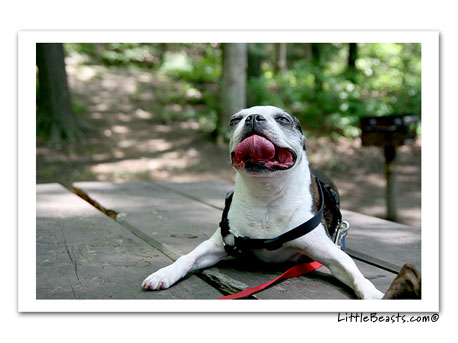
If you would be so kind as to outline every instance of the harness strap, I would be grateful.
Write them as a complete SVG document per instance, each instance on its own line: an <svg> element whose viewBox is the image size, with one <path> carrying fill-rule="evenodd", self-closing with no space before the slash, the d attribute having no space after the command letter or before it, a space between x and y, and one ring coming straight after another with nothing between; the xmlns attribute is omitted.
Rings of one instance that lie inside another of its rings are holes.
<svg viewBox="0 0 458 343"><path fill-rule="evenodd" d="M316 214L312 218L287 232L275 238L267 239L254 239L236 235L230 231L229 221L227 217L233 196L233 191L226 195L225 204L220 225L222 235L225 249L230 255L235 256L242 254L248 250L255 249L260 249L275 250L280 248L284 243L300 237L310 232L318 226L321 221L324 207L324 196L321 184L317 179L318 186L319 186L321 202L320 208ZM227 245L223 238L230 234L234 234L234 245Z"/></svg>
<svg viewBox="0 0 458 343"><path fill-rule="evenodd" d="M315 261L301 264L294 266L275 279L261 285L247 289L237 293L228 295L218 299L224 300L229 299L238 299L245 298L253 294L263 290L269 287L275 283L282 280L295 277L300 276L313 271L323 266L321 263ZM345 237L350 226L349 223L344 221L337 229L336 236L336 241L334 242L341 250L345 251Z"/></svg>
<svg viewBox="0 0 458 343"><path fill-rule="evenodd" d="M339 208L339 199L337 194L330 185L322 182L319 178L314 177L319 187L321 202L320 209L310 220L287 232L273 239L252 239L236 235L230 231L229 221L227 217L232 200L234 191L230 192L226 195L225 204L220 224L225 250L231 255L243 254L247 249L264 248L270 250L279 249L283 243L302 236L310 232L320 223L322 218L325 199L323 187L326 193L326 201L330 200L335 205L330 207L334 214L335 218L332 224L333 228L331 235L335 234L335 244L343 250L345 250L345 237L349 227L348 222L342 222L342 217ZM222 300L238 299L245 298L251 295L267 288L279 281L303 275L318 269L323 266L321 263L314 261L297 265L289 269L278 277L273 280L258 286L246 289L235 294L231 294L220 298ZM232 246L225 243L224 238L231 233L234 235L234 245Z"/></svg>

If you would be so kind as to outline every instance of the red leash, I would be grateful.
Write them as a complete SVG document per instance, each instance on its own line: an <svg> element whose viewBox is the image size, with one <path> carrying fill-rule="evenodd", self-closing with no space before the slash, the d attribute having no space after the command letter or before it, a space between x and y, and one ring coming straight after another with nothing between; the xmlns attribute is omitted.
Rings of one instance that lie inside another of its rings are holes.
<svg viewBox="0 0 458 343"><path fill-rule="evenodd" d="M229 295L219 298L223 300L230 299L237 299L244 298L250 295L265 289L275 283L281 280L287 279L303 275L310 272L323 266L318 262L314 261L314 262L300 264L293 267L289 269L281 275L275 279L271 281L261 285L243 290L241 292Z"/></svg>

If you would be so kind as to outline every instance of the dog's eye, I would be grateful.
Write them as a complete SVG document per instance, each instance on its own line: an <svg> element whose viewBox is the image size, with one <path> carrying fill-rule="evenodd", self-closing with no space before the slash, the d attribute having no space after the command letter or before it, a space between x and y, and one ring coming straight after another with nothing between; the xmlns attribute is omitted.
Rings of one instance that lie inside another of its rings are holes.
<svg viewBox="0 0 458 343"><path fill-rule="evenodd" d="M230 126L232 127L239 123L241 121L241 117L235 117L237 118L232 118L230 121Z"/></svg>
<svg viewBox="0 0 458 343"><path fill-rule="evenodd" d="M291 120L284 116L278 116L274 119L280 123L287 124L291 123Z"/></svg>

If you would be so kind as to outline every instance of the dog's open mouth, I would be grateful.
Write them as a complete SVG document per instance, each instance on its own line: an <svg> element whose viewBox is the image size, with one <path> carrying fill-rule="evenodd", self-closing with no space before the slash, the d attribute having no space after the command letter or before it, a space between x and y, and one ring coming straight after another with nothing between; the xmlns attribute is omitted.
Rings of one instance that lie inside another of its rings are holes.
<svg viewBox="0 0 458 343"><path fill-rule="evenodd" d="M273 171L278 170L285 170L291 168L295 163L296 155L293 151L286 148L279 147L264 137L257 135L253 135L246 138L238 144L234 152L232 152L232 166L242 169L246 169L250 171L267 170Z"/></svg>

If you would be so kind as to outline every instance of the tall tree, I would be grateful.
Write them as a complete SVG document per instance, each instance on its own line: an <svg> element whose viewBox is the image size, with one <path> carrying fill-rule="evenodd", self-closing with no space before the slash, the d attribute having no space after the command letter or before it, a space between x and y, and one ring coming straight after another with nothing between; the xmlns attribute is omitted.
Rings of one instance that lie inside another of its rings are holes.
<svg viewBox="0 0 458 343"><path fill-rule="evenodd" d="M228 129L227 128L230 118L233 114L246 107L246 92L247 70L247 43L226 43L222 44L223 54L223 67L221 89L221 109L220 107L217 129L217 143L220 145L224 145L225 137Z"/></svg>
<svg viewBox="0 0 458 343"><path fill-rule="evenodd" d="M348 48L349 53L348 54L347 66L346 71L347 79L348 79L354 83L356 78L357 69L356 68L356 62L358 54L357 43L349 43Z"/></svg>
<svg viewBox="0 0 458 343"><path fill-rule="evenodd" d="M247 46L248 59L247 70L247 79L253 78L257 78L261 76L261 64L263 59L265 55L264 48L264 43L248 43Z"/></svg>
<svg viewBox="0 0 458 343"><path fill-rule="evenodd" d="M323 43L311 43L312 59L312 64L318 67L322 66L321 65L321 44Z"/></svg>
<svg viewBox="0 0 458 343"><path fill-rule="evenodd" d="M261 66L264 58L266 54L264 49L265 45L264 43L248 43L247 48L248 55L247 74L247 80L248 84L247 86L248 90L247 91L246 102L247 108L258 104L257 99L262 92L258 89L258 91L250 91L250 82L258 83L262 73Z"/></svg>
<svg viewBox="0 0 458 343"><path fill-rule="evenodd" d="M312 62L313 54L312 47L312 43L305 43L303 44L304 50L304 56L306 61L310 63Z"/></svg>
<svg viewBox="0 0 458 343"><path fill-rule="evenodd" d="M357 57L357 43L349 43L349 47L348 62L347 67L350 69L355 69L356 65L355 65Z"/></svg>
<svg viewBox="0 0 458 343"><path fill-rule="evenodd" d="M322 44L324 43L311 43L311 50L312 54L311 59L311 63L314 67L314 74L315 78L314 85L314 91L318 93L322 92L323 84L322 75L321 71L322 57Z"/></svg>
<svg viewBox="0 0 458 343"><path fill-rule="evenodd" d="M275 55L274 72L277 73L281 73L286 71L287 69L287 44L285 43L276 43L275 45L274 43Z"/></svg>
<svg viewBox="0 0 458 343"><path fill-rule="evenodd" d="M37 43L36 48L36 64L38 68L38 80L39 86L37 100L37 132L44 135L52 140L58 140L62 138L67 138L71 140L76 140L80 135L80 127L77 119L71 109L70 93L67 82L67 75L65 70L65 66L63 46L61 43Z"/></svg>

